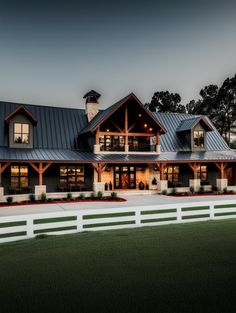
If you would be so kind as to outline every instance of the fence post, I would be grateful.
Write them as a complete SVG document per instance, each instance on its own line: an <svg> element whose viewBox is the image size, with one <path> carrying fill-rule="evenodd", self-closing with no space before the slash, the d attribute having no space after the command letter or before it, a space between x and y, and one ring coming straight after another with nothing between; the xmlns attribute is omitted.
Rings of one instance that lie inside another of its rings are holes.
<svg viewBox="0 0 236 313"><path fill-rule="evenodd" d="M27 225L27 237L32 238L34 237L34 233L33 224L34 226L33 222L33 218L32 216L28 216L26 221Z"/></svg>
<svg viewBox="0 0 236 313"><path fill-rule="evenodd" d="M141 225L141 209L137 209L135 212L135 223L137 227L140 227Z"/></svg>
<svg viewBox="0 0 236 313"><path fill-rule="evenodd" d="M182 220L182 210L181 206L178 205L177 208L177 221L179 224Z"/></svg>
<svg viewBox="0 0 236 313"><path fill-rule="evenodd" d="M210 219L214 219L214 204L212 203L210 203L209 207L210 205Z"/></svg>
<svg viewBox="0 0 236 313"><path fill-rule="evenodd" d="M83 230L83 223L82 225L83 222L82 217L82 213L80 212L78 213L77 214L77 232L82 232Z"/></svg>

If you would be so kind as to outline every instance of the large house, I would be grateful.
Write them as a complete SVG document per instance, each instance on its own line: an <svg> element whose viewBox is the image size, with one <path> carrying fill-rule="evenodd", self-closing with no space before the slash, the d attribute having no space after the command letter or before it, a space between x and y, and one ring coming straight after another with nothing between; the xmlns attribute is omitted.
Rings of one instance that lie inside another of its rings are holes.
<svg viewBox="0 0 236 313"><path fill-rule="evenodd" d="M130 94L104 110L99 110L99 100L100 94L92 90L85 95L85 109L78 109L0 102L0 198L7 194L34 193L39 196L42 192L53 193L60 192L94 190L94 191L130 189L155 189L161 191L175 187L186 191L192 186L196 191L202 186L209 188L216 186L221 190L226 187L233 188L236 184L235 166L236 152L232 151L207 117L173 113L153 113L148 110L133 93Z"/></svg>

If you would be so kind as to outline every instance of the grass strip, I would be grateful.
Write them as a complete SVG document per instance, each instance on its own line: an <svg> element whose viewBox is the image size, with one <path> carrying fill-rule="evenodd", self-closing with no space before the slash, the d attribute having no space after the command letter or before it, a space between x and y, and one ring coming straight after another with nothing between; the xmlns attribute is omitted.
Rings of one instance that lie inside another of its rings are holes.
<svg viewBox="0 0 236 313"><path fill-rule="evenodd" d="M111 226L126 225L135 224L135 221L125 221L121 222L117 222L105 223L92 224L88 224L83 226L84 229L88 228L92 228L101 227Z"/></svg>
<svg viewBox="0 0 236 313"><path fill-rule="evenodd" d="M28 233L25 231L21 232L17 232L11 233L0 234L0 239L3 238L15 237L22 236L26 235Z"/></svg>
<svg viewBox="0 0 236 313"><path fill-rule="evenodd" d="M174 217L170 217L172 218L165 218L151 219L141 220L141 224L150 223L159 222L172 221L176 221L176 218Z"/></svg>
<svg viewBox="0 0 236 313"><path fill-rule="evenodd" d="M236 208L236 204L228 204L226 205L215 205L214 207L215 209L226 208Z"/></svg>
<svg viewBox="0 0 236 313"><path fill-rule="evenodd" d="M104 218L119 217L134 216L135 214L135 212L122 212L124 213L120 212L122 213L117 213L101 214L85 215L83 216L83 220L93 219L98 218Z"/></svg>
<svg viewBox="0 0 236 313"><path fill-rule="evenodd" d="M186 207L182 208L182 212L188 211L203 210L209 209L209 206L200 206L196 207Z"/></svg>
<svg viewBox="0 0 236 313"><path fill-rule="evenodd" d="M69 226L67 227L61 227L53 228L45 229L35 230L34 233L35 234L45 233L58 231L73 230L77 229L77 227L75 226Z"/></svg>
<svg viewBox="0 0 236 313"><path fill-rule="evenodd" d="M174 209L169 209L155 210L141 211L141 215L157 214L168 213L175 213L176 211L176 209L172 208Z"/></svg>
<svg viewBox="0 0 236 313"><path fill-rule="evenodd" d="M69 217L64 217L52 218L38 219L34 220L34 224L42 224L46 223L61 222L76 220L77 218L77 216L67 216Z"/></svg>
<svg viewBox="0 0 236 313"><path fill-rule="evenodd" d="M184 220L188 219L192 219L201 218L210 217L210 214L199 214L201 215L197 215L185 216L181 218Z"/></svg>
<svg viewBox="0 0 236 313"><path fill-rule="evenodd" d="M18 226L22 226L26 225L26 221L21 221L17 222L17 221L15 222L10 222L0 223L0 228L13 227Z"/></svg>
<svg viewBox="0 0 236 313"><path fill-rule="evenodd" d="M226 212L224 213L215 213L215 216L225 216L232 215L236 215L236 212Z"/></svg>

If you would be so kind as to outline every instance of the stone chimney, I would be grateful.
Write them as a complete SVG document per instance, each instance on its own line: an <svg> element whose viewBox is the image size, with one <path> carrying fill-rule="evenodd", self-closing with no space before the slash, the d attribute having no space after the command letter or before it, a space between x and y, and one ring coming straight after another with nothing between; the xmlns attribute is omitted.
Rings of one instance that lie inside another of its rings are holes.
<svg viewBox="0 0 236 313"><path fill-rule="evenodd" d="M86 99L86 109L87 119L89 123L95 116L96 116L99 111L99 102L98 100L101 95L95 91L93 90L92 90L85 94L83 98Z"/></svg>

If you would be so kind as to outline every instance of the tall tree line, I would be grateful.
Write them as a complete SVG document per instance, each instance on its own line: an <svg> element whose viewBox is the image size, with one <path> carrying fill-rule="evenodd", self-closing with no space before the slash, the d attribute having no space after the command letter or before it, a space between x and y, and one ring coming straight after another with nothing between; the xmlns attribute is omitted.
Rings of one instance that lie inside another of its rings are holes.
<svg viewBox="0 0 236 313"><path fill-rule="evenodd" d="M177 93L171 93L168 91L159 91L154 93L150 103L144 105L154 112L166 112L185 113L201 115L207 115L213 122L218 131L225 139L228 144L232 143L232 134L236 134L236 74L231 78L226 78L221 87L211 84L200 90L200 99L191 101L185 105L181 104L181 96Z"/></svg>

